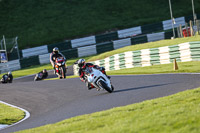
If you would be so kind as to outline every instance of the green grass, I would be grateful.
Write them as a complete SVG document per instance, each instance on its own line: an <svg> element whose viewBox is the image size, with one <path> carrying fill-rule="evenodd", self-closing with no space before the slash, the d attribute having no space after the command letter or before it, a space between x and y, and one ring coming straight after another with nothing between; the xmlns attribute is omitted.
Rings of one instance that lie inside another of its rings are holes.
<svg viewBox="0 0 200 133"><path fill-rule="evenodd" d="M155 23L170 19L169 5L168 1L162 1L150 0L146 1L130 0L94 0L96 1L88 0L61 0L57 1L53 0L8 0L0 0L0 12L1 16L0 23L0 38L4 34L6 38L18 36L20 40L18 40L20 49L59 42L76 38L81 37L97 34L103 33L109 31L120 29L129 28L142 25ZM192 9L190 0L184 0L179 2L177 1L172 1L173 16L174 18L185 16L192 15ZM200 13L200 0L194 0L195 6L195 12Z"/></svg>
<svg viewBox="0 0 200 133"><path fill-rule="evenodd" d="M142 74L153 74L170 73L200 73L200 61L192 61L190 62L177 62L179 68L178 70L174 70L174 65L173 63L167 64L157 65L142 67L137 67L126 69L117 70L113 71L108 71L107 74L110 75L125 75Z"/></svg>
<svg viewBox="0 0 200 133"><path fill-rule="evenodd" d="M46 64L44 65L40 65L34 66L27 68L19 70L13 71L12 73L14 77L15 78L16 78L29 75L35 74L43 70L43 69L52 70L53 69L51 64ZM69 66L73 64L77 59L71 59L67 61L67 65ZM1 77L3 74L0 74Z"/></svg>
<svg viewBox="0 0 200 133"><path fill-rule="evenodd" d="M200 101L200 88L197 89L189 90L169 96L156 99L152 100L148 100L143 102L121 107L114 108L109 110L75 117L53 124L51 124L36 128L22 131L20 133L32 132L43 133L47 133L51 132L58 133L64 132L71 133L100 133L104 132L109 133L134 133L132 132L139 133L171 133L171 132L176 133L200 133L200 109L199 105Z"/></svg>
<svg viewBox="0 0 200 133"><path fill-rule="evenodd" d="M17 122L25 117L25 113L23 111L16 108L11 107L7 105L0 103L0 124L4 124L9 125Z"/></svg>

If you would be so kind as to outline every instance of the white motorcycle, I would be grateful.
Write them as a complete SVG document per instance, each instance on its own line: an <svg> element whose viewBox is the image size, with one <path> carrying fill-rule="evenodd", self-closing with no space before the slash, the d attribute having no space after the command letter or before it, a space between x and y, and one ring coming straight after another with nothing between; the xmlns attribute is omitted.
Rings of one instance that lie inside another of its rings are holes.
<svg viewBox="0 0 200 133"><path fill-rule="evenodd" d="M114 87L113 87L109 78L99 70L91 67L87 67L84 71L85 71L86 80L98 90L104 90L104 89L110 93L112 93L114 91Z"/></svg>

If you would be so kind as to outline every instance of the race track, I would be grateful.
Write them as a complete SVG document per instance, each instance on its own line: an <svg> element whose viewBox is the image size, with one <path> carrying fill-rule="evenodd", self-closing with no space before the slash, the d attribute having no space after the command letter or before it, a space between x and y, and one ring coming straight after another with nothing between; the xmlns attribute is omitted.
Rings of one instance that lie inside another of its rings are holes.
<svg viewBox="0 0 200 133"><path fill-rule="evenodd" d="M163 74L159 75L150 75L128 76L111 76L112 82L116 90L111 94L104 91L88 90L85 86L78 78L57 80L49 81L43 81L35 82L31 81L25 82L15 82L12 84L2 84L0 88L0 100L20 107L30 111L31 117L21 123L6 129L0 131L5 133L10 132L41 126L46 124L53 123L75 116L104 110L119 106L128 105L128 104L137 103L145 100L152 99L169 95L188 89L192 89L200 86L200 74Z"/></svg>

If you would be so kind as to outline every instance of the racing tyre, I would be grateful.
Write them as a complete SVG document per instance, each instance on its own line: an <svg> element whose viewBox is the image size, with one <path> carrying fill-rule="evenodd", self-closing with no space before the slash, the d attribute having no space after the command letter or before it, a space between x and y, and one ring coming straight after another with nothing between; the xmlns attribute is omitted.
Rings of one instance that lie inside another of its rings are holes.
<svg viewBox="0 0 200 133"><path fill-rule="evenodd" d="M110 93L114 92L112 91L114 90L107 86L107 85L104 81L100 80L99 83L102 87L103 88Z"/></svg>
<svg viewBox="0 0 200 133"><path fill-rule="evenodd" d="M61 68L61 76L62 78L66 78L66 70L64 66L62 67Z"/></svg>
<svg viewBox="0 0 200 133"><path fill-rule="evenodd" d="M113 85L111 85L112 91L114 91L114 89Z"/></svg>

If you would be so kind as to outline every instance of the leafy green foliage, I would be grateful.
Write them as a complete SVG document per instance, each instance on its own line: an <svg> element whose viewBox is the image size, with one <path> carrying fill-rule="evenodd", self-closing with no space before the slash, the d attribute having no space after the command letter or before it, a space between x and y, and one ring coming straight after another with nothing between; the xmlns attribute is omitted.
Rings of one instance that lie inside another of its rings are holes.
<svg viewBox="0 0 200 133"><path fill-rule="evenodd" d="M0 38L3 34L7 37L19 36L19 45L20 49L58 42L60 42L67 39L68 40L80 37L101 33L107 31L132 27L161 21L170 19L169 6L168 1L162 1L150 0L146 1L142 0L103 0L61 0L57 1L53 0L0 0L0 12L1 16L0 23ZM192 14L191 0L186 1L176 0L172 1L173 15L175 17L187 16ZM195 10L197 13L200 12L200 0L194 0L195 6Z"/></svg>

